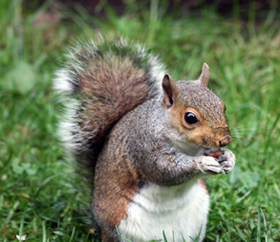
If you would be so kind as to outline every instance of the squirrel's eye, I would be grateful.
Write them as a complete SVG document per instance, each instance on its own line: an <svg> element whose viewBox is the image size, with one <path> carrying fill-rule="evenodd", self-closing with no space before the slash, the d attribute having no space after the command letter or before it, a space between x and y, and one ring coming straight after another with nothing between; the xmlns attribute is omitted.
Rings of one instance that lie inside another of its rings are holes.
<svg viewBox="0 0 280 242"><path fill-rule="evenodd" d="M194 113L190 112L186 112L184 118L186 122L186 123L190 124L194 124L198 122L198 120Z"/></svg>

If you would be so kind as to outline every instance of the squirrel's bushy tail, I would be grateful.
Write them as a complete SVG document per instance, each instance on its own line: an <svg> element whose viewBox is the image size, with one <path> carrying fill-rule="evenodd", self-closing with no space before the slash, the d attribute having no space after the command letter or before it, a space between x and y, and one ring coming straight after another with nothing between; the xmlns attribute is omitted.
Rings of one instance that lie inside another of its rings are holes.
<svg viewBox="0 0 280 242"><path fill-rule="evenodd" d="M123 39L115 39L110 41L102 40L97 44L93 42L86 43L70 50L64 68L56 72L56 77L54 81L54 87L62 96L65 107L65 115L59 126L60 136L68 152L83 166L90 172L87 178L91 181L97 157L102 148L106 135L122 116L136 106L157 95L161 92L161 82L164 75L163 66L154 55L148 53L144 47L137 44L132 44Z"/></svg>

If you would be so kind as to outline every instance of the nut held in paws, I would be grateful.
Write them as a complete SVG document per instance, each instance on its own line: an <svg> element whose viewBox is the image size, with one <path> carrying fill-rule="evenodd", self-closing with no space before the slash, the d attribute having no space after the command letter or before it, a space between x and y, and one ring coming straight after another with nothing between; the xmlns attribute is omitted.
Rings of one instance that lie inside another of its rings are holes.
<svg viewBox="0 0 280 242"><path fill-rule="evenodd" d="M218 150L213 154L209 154L207 155L215 158L218 158L220 156L221 150L220 149Z"/></svg>

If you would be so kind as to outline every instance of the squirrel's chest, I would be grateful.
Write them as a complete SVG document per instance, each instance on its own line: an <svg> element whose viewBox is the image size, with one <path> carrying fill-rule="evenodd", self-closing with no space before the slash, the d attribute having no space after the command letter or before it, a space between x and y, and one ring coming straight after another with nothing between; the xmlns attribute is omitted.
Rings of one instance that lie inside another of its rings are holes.
<svg viewBox="0 0 280 242"><path fill-rule="evenodd" d="M163 187L150 183L134 196L128 208L126 218L121 221L118 227L120 233L123 238L129 239L134 242L138 242L149 241L155 239L163 239L163 230L168 241L191 241L190 236L195 239L201 230L200 242L204 236L205 232L209 207L209 195L198 179L181 185L169 187ZM183 235L185 240L181 239Z"/></svg>

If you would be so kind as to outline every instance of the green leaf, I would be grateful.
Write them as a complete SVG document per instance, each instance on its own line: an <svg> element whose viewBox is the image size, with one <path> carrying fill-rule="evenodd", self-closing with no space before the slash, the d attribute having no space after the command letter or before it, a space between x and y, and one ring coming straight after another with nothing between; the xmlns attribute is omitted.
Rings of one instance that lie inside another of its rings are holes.
<svg viewBox="0 0 280 242"><path fill-rule="evenodd" d="M22 166L16 165L11 166L13 167L13 169L14 173L19 174L23 174L24 170L24 168Z"/></svg>
<svg viewBox="0 0 280 242"><path fill-rule="evenodd" d="M5 89L16 92L21 92L19 93L24 94L31 90L35 85L35 78L34 73L31 66L26 62L25 61L21 61L14 64L14 66L9 73L8 72L4 78L4 80L1 85L3 89Z"/></svg>
<svg viewBox="0 0 280 242"><path fill-rule="evenodd" d="M254 188L258 186L258 183L260 179L260 175L259 174L255 172L247 171L248 172L243 172L242 177L241 175L241 180L244 185L249 189L250 189Z"/></svg>

